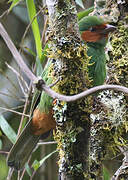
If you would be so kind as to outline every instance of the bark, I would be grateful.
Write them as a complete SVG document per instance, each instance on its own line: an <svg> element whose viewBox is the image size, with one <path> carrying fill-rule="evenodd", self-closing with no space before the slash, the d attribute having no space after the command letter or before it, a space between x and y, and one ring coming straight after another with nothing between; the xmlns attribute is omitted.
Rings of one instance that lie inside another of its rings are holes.
<svg viewBox="0 0 128 180"><path fill-rule="evenodd" d="M127 132L127 127L126 125L128 120L127 117L128 112L127 108L128 98L121 93L114 92L110 91L105 91L98 96L99 100L107 107L103 110L101 107L99 113L91 116L93 121L91 129L90 146L90 166L91 172L93 179L103 179L103 165L105 165L111 175L113 175L112 180L124 179L128 176L126 162L127 156L126 145L127 147L126 140L128 135ZM111 45L112 46L108 45L107 50L109 56L108 65L107 63L108 69L108 75L107 84L118 84L123 85L127 87L128 83L127 82L128 75L127 64L128 51L127 44L128 31L126 26L128 20L127 19L128 5L127 1L122 1L100 0L95 0L95 11L91 14L104 17L106 21L116 25L118 30L111 36ZM122 161L122 165L120 164L120 160L123 154L125 158ZM116 160L112 160L114 158L117 156ZM120 152L121 156L118 157ZM117 172L114 174L115 170Z"/></svg>
<svg viewBox="0 0 128 180"><path fill-rule="evenodd" d="M86 54L86 47L81 44L80 36L79 35L76 14L76 8L73 0L47 0L46 2L48 7L49 17L50 32L49 33L51 40L49 47L49 56L52 63L51 70L51 75L54 80L58 79L59 76L61 79L53 89L58 92L62 94L71 95L79 93L83 91L85 87L89 87L90 83L88 78L87 67L89 60ZM54 103L54 114L57 124L57 128L55 138L58 143L59 154L60 158L58 163L59 165L59 180L79 180L88 179L88 163L89 145L90 125L90 121L89 117L91 104L91 97L85 99L79 100L75 102L69 103L61 102L57 100Z"/></svg>

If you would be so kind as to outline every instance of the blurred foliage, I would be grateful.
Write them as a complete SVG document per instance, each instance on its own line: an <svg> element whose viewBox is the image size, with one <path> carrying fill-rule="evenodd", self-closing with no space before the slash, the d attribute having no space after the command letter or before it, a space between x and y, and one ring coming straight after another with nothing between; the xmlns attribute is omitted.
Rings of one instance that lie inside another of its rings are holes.
<svg viewBox="0 0 128 180"><path fill-rule="evenodd" d="M16 142L16 135L14 131L11 127L3 116L0 116L0 126L5 135L6 135L13 144Z"/></svg>
<svg viewBox="0 0 128 180"><path fill-rule="evenodd" d="M5 180L7 176L8 170L8 168L6 162L6 157L2 155L0 155L0 180Z"/></svg>

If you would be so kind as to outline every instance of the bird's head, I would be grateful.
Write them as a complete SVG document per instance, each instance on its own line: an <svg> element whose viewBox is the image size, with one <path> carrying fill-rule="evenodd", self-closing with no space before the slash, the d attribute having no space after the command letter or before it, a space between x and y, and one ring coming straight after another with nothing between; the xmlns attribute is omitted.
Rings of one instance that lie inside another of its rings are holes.
<svg viewBox="0 0 128 180"><path fill-rule="evenodd" d="M85 41L89 43L93 43L103 45L101 46L105 46L105 45L107 41L109 32L113 32L116 28L116 27L105 23L103 19L99 17L95 16L87 16L83 18L79 21L79 30L81 33L81 38Z"/></svg>

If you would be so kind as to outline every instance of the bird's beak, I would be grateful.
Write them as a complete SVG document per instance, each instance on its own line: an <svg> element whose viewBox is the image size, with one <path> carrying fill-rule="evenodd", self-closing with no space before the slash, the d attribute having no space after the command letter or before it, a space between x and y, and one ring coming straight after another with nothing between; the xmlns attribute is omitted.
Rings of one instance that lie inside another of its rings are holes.
<svg viewBox="0 0 128 180"><path fill-rule="evenodd" d="M116 30L116 27L112 25L106 24L106 28L100 33L105 34L109 34L107 33L112 32Z"/></svg>

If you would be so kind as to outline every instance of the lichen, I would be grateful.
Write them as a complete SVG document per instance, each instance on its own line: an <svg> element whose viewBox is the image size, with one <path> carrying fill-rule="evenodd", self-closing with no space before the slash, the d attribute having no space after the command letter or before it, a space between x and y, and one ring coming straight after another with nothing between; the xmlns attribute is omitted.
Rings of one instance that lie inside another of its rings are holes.
<svg viewBox="0 0 128 180"><path fill-rule="evenodd" d="M103 160L110 159L118 155L120 151L119 147L127 147L128 143L127 137L128 133L128 110L127 106L128 102L128 98L124 94L111 91L104 91L98 95L99 106L97 105L99 109L97 114L91 114L92 124L91 130L90 151L90 169L91 175L90 173L91 178L89 179L94 179L101 176L101 179L103 179L102 174ZM127 16L117 24L117 31L110 37L111 43L111 47L109 44L109 58L107 63L108 69L108 74L107 83L112 84L118 84L128 86L128 30L127 26L128 22L128 18Z"/></svg>
<svg viewBox="0 0 128 180"><path fill-rule="evenodd" d="M54 137L57 142L59 151L59 156L60 158L58 162L59 166L59 172L65 172L70 175L78 177L82 177L83 173L83 180L86 174L83 165L87 158L83 159L85 149L84 147L81 149L82 146L85 146L85 138L87 142L87 138L85 136L87 130L89 135L90 120L89 115L92 110L92 97L90 96L85 99L82 99L75 102L71 103L62 102L56 99L53 103L54 117L56 120L57 126L55 134L54 132ZM92 82L89 78L88 73L88 66L90 59L87 55L87 49L86 45L80 42L80 41L68 36L66 37L54 39L50 42L48 51L48 57L50 58L51 64L49 71L49 76L52 77L54 83L57 79L61 79L57 83L53 88L56 92L67 95L72 95L77 94L88 88L92 86ZM79 136L83 136L81 142L78 142ZM78 152L81 153L79 157L77 154ZM81 143L79 148L78 143Z"/></svg>
<svg viewBox="0 0 128 180"><path fill-rule="evenodd" d="M127 124L126 105L126 101L123 94L118 94L108 90L101 93L98 97L100 104L104 106L98 114L91 114L92 123L90 141L90 170L92 179L97 177L102 176L103 172L102 173L103 164L103 160L110 159L114 156L116 156L119 154L120 150L119 151L119 146L124 146L125 148L128 144L128 140L126 139L127 133Z"/></svg>

